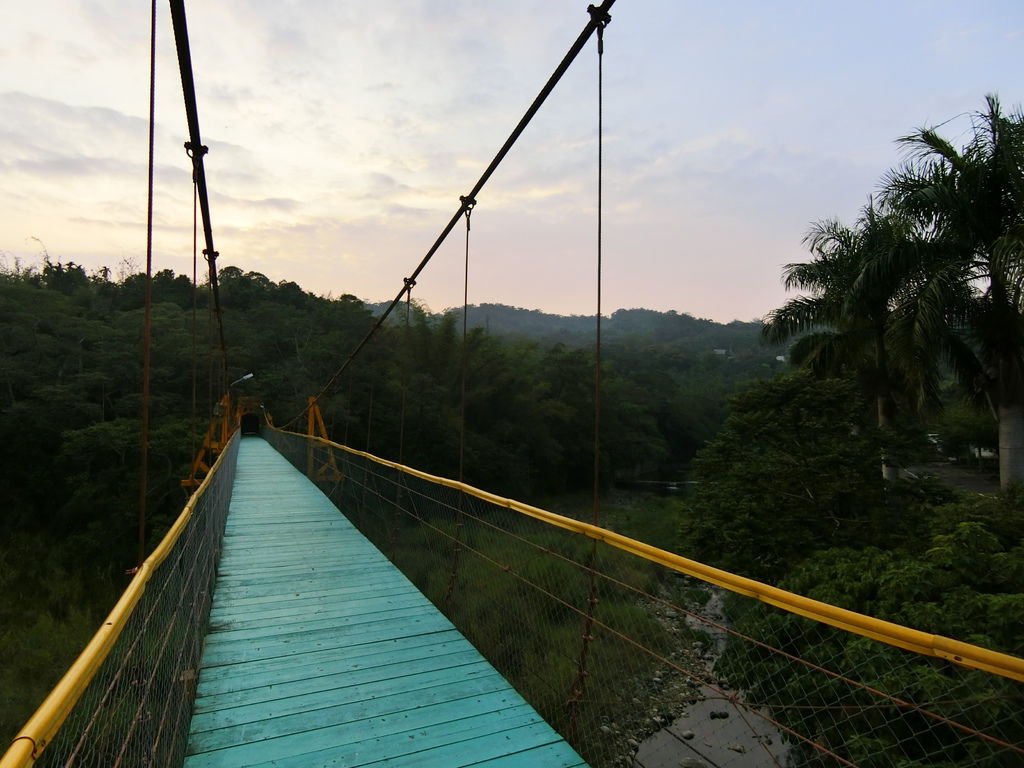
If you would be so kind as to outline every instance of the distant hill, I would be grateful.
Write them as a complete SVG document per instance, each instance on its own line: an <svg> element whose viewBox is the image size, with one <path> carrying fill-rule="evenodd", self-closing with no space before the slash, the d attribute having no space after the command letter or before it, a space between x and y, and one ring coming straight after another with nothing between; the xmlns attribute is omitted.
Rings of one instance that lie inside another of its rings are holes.
<svg viewBox="0 0 1024 768"><path fill-rule="evenodd" d="M757 350L764 356L774 357L777 351L760 343L760 323L735 321L725 324L673 311L663 312L639 308L617 310L602 324L602 336L606 341L615 342L633 339L655 344L668 344L692 352L712 352L722 349L728 355ZM594 337L595 321L592 315L558 315L500 304L487 303L469 306L469 326L482 328L490 335L580 346L591 343ZM388 303L366 305L376 313L382 312ZM461 319L461 309L453 309L441 314L452 314Z"/></svg>

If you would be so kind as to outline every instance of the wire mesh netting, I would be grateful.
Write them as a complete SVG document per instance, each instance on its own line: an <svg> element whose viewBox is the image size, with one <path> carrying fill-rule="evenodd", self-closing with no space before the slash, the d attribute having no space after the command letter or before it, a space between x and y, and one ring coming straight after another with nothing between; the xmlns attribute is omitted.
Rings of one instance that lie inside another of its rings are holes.
<svg viewBox="0 0 1024 768"><path fill-rule="evenodd" d="M714 586L592 538L508 508L496 497L468 493L322 442L273 431L266 437L298 468L307 474L524 696L593 766L929 766L1024 766L1024 685L1014 680L915 653L814 621Z"/></svg>
<svg viewBox="0 0 1024 768"><path fill-rule="evenodd" d="M140 598L105 660L35 765L39 766L74 766L103 768L180 765L184 757L200 659L211 603L215 574L234 476L238 438L232 439L219 466L207 485L194 499L192 514L166 558L153 571Z"/></svg>

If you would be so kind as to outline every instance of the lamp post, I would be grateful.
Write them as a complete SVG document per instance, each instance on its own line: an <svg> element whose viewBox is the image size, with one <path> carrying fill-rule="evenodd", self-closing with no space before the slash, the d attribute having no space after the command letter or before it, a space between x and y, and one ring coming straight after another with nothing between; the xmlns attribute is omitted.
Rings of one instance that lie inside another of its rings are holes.
<svg viewBox="0 0 1024 768"><path fill-rule="evenodd" d="M222 434L221 444L222 448L226 443L232 429L232 425L237 421L236 406L233 389L237 385L253 378L254 372L248 372L228 385L227 390L222 401L223 408L221 434Z"/></svg>

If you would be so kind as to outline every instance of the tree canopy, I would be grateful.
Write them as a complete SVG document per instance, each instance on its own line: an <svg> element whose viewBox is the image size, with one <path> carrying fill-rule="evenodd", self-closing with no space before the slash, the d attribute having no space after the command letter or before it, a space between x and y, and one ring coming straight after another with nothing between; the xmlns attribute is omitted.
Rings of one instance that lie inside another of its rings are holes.
<svg viewBox="0 0 1024 768"><path fill-rule="evenodd" d="M914 408L937 404L943 370L952 370L968 395L989 405L998 422L1000 471L1002 486L1024 481L1024 168L1024 116L1019 110L1006 114L994 96L987 97L984 109L973 116L968 139L961 150L933 128L922 128L900 140L910 155L904 164L884 175L879 204L870 203L852 229L830 220L814 226L807 240L815 260L787 267L787 286L808 291L767 316L764 337L783 342L797 337L791 353L795 361L825 375L855 371L878 402L879 426L891 425L897 399Z"/></svg>

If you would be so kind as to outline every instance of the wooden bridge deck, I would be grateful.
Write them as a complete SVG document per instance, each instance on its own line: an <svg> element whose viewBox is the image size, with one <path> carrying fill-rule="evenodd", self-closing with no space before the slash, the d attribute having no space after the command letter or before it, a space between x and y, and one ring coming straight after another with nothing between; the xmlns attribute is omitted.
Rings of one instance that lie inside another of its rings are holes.
<svg viewBox="0 0 1024 768"><path fill-rule="evenodd" d="M417 589L337 511L323 494L261 438L243 438L191 728L186 768L217 766L471 766L584 766L583 761Z"/></svg>

